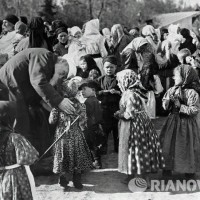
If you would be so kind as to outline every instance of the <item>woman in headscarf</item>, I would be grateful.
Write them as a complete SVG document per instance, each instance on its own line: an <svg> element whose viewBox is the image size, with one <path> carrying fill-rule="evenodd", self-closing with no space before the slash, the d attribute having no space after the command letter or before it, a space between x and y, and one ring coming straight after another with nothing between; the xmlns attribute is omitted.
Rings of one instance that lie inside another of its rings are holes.
<svg viewBox="0 0 200 200"><path fill-rule="evenodd" d="M179 47L180 45L184 40L182 35L180 35L180 27L178 23L177 25L171 24L168 28L168 33L167 40L171 43L172 47L172 53L176 55L179 50Z"/></svg>
<svg viewBox="0 0 200 200"><path fill-rule="evenodd" d="M164 160L162 156L162 152L160 146L157 133L149 117L145 111L144 103L146 100L145 90L143 88L140 82L136 73L129 69L127 69L117 73L117 79L120 90L121 88L122 96L120 102L120 110L115 113L115 116L120 119L119 124L119 151L118 168L119 172L129 175L125 183L128 184L129 180L135 176L143 176L147 181L148 187L149 185L148 174L158 172L159 168L164 167Z"/></svg>
<svg viewBox="0 0 200 200"><path fill-rule="evenodd" d="M1 66L9 59L14 55L14 47L13 43L17 43L16 42L19 38L19 34L16 33L14 29L15 25L18 21L18 20L17 16L13 15L7 15L4 19L2 24L3 32L4 33L0 39L0 66Z"/></svg>
<svg viewBox="0 0 200 200"><path fill-rule="evenodd" d="M85 24L85 28L83 36L80 39L81 45L85 50L86 54L90 54L94 59L102 74L104 74L103 67L102 58L108 55L104 44L104 39L102 35L100 34L99 30L100 28L99 19L94 19L89 21Z"/></svg>
<svg viewBox="0 0 200 200"><path fill-rule="evenodd" d="M123 28L121 24L116 24L112 26L111 31L111 42L113 50L112 54L113 53L116 56L117 60L118 71L120 70L122 63L122 61L121 54L123 50L131 41L131 37L125 34L124 33Z"/></svg>
<svg viewBox="0 0 200 200"><path fill-rule="evenodd" d="M103 30L101 31L103 36L105 40L105 46L107 51L109 55L112 54L111 49L112 44L111 43L111 33L109 29L110 28L103 28L105 29L101 29Z"/></svg>
<svg viewBox="0 0 200 200"><path fill-rule="evenodd" d="M16 103L7 101L0 101L0 200L21 199L26 199L33 200L35 196L35 185L33 176L28 165L33 164L38 158L38 153L35 149L24 136L16 133L13 128L13 124L15 119L16 111Z"/></svg>
<svg viewBox="0 0 200 200"><path fill-rule="evenodd" d="M180 33L183 37L185 40L184 42L180 44L179 49L179 51L182 49L186 48L190 50L191 54L193 54L196 50L196 46L197 45L193 44L193 39L191 35L190 36L190 31L188 29L184 28L182 29L181 29Z"/></svg>
<svg viewBox="0 0 200 200"><path fill-rule="evenodd" d="M145 25L147 26L143 27L142 32L142 34L147 40L151 45L155 53L157 51L158 45L158 37L156 33L156 31L153 26L149 25Z"/></svg>
<svg viewBox="0 0 200 200"><path fill-rule="evenodd" d="M78 26L73 26L75 27L70 28L69 33L69 47L68 51L71 53L79 49L81 47L79 47L81 44L79 40L80 39L82 35L82 31L81 30Z"/></svg>
<svg viewBox="0 0 200 200"><path fill-rule="evenodd" d="M54 44L53 50L56 55L61 56L62 56L68 53L68 32L66 28L65 27L61 27L59 28L55 31L55 32L57 36L58 43L55 46Z"/></svg>
<svg viewBox="0 0 200 200"><path fill-rule="evenodd" d="M125 55L124 62L126 64L130 58L130 56L132 56L132 60L129 64L130 68L128 69L134 69L134 71L138 73L140 77L140 80L143 86L148 92L148 98L147 107L148 111L147 111L150 117L155 118L156 113L155 102L155 97L154 92L156 92L155 81L154 76L157 75L158 71L158 65L155 59L154 51L153 51L152 47L145 38L141 37L137 37L123 50L122 55ZM127 52L131 52L129 57L129 55Z"/></svg>
<svg viewBox="0 0 200 200"><path fill-rule="evenodd" d="M200 87L199 79L195 69L188 65L180 65L175 69L174 74L175 85L169 89L166 93L163 98L163 107L171 112L167 119L161 131L160 138L166 163L166 167L163 175L171 175L172 171L180 173L185 173L186 178L194 179L193 174L200 171L200 138L199 134L200 130L199 121L200 113L199 111L200 105L199 101Z"/></svg>

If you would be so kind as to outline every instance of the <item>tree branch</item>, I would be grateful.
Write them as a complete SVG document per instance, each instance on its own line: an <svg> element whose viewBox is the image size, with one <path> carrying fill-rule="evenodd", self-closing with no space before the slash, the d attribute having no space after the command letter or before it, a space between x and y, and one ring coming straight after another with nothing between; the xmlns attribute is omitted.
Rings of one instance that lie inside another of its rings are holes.
<svg viewBox="0 0 200 200"><path fill-rule="evenodd" d="M105 5L105 0L101 0L101 7L98 15L98 19L99 19L101 15Z"/></svg>
<svg viewBox="0 0 200 200"><path fill-rule="evenodd" d="M89 7L90 19L93 19L93 11L92 0L89 0Z"/></svg>

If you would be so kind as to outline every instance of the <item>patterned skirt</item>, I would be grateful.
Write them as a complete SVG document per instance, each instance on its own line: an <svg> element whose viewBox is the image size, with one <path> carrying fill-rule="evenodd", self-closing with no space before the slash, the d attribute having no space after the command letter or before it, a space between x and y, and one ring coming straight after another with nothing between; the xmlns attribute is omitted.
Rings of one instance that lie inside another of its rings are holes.
<svg viewBox="0 0 200 200"><path fill-rule="evenodd" d="M125 120L121 119L119 122L119 159L118 166L119 172L127 174L140 174L153 172L157 172L159 168L163 168L165 166L160 145L157 134L153 125L151 121L145 111L140 113L136 113L131 120Z"/></svg>
<svg viewBox="0 0 200 200"><path fill-rule="evenodd" d="M81 173L82 171L92 169L93 167L91 155L90 151L83 134L79 127L74 124L71 128L69 132L65 134L63 138L55 145L54 150L54 151L53 172L58 174L59 173L72 173L76 170L77 173ZM56 139L63 133L64 129L60 128L59 127L56 131Z"/></svg>

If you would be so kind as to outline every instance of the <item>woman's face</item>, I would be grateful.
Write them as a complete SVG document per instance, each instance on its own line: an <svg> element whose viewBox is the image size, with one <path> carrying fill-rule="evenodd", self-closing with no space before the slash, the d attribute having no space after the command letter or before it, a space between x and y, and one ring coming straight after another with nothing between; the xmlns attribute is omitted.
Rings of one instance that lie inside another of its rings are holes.
<svg viewBox="0 0 200 200"><path fill-rule="evenodd" d="M88 68L87 65L86 61L83 59L81 59L79 63L79 65L83 72L85 72L87 69Z"/></svg>
<svg viewBox="0 0 200 200"><path fill-rule="evenodd" d="M175 82L175 85L179 85L183 82L182 77L179 71L175 70L174 73L174 77L173 78Z"/></svg>
<svg viewBox="0 0 200 200"><path fill-rule="evenodd" d="M8 21L7 20L3 20L2 29L7 32L10 32L14 30L14 25Z"/></svg>
<svg viewBox="0 0 200 200"><path fill-rule="evenodd" d="M81 38L82 35L80 31L79 31L75 33L74 38L78 38L77 39Z"/></svg>
<svg viewBox="0 0 200 200"><path fill-rule="evenodd" d="M65 32L61 32L60 35L59 33L57 38L60 43L66 43L68 39L68 34Z"/></svg>

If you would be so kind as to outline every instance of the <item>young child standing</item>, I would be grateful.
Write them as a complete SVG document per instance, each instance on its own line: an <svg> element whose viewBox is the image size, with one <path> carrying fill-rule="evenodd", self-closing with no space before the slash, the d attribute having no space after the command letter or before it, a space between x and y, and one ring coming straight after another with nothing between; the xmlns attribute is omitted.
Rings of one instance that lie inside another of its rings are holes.
<svg viewBox="0 0 200 200"><path fill-rule="evenodd" d="M35 185L33 176L28 165L33 164L38 158L39 153L35 149L23 136L14 132L13 127L14 121L14 117L16 114L16 102L0 101L0 199L3 200L17 199L23 200L21 199L33 200L35 197Z"/></svg>
<svg viewBox="0 0 200 200"><path fill-rule="evenodd" d="M56 124L55 140L65 131L69 123L74 121L78 115L79 119L71 126L69 130L54 147L54 153L53 172L60 175L59 182L62 187L67 187L71 175L73 175L73 183L76 189L82 189L83 187L81 180L81 175L82 171L92 169L93 167L92 160L89 148L84 137L83 132L87 126L86 115L86 110L85 105L80 103L75 97L78 91L77 81L72 79L69 81L64 81L57 86L57 90L65 97L70 99L73 103L75 109L75 113L70 115L56 108L53 108L50 114L49 120L50 124Z"/></svg>
<svg viewBox="0 0 200 200"><path fill-rule="evenodd" d="M84 102L86 106L87 118L87 128L85 132L86 139L91 151L94 161L93 166L97 169L103 168L102 167L100 151L100 147L102 144L103 132L100 125L102 122L102 111L101 106L97 98L96 97L96 93L100 88L100 87L97 82L96 82L92 80L87 80L81 84L79 88L82 92L83 97L85 97L86 101Z"/></svg>
<svg viewBox="0 0 200 200"><path fill-rule="evenodd" d="M200 134L199 110L200 106L199 101L200 85L198 76L195 70L191 66L187 65L181 65L174 69L174 77L175 85L169 89L166 93L163 98L163 108L171 111L161 131L160 137L161 143L163 150L163 154L166 162L166 166L163 172L163 176L171 176L172 171L180 173L185 173L186 178L190 178L194 177L194 173L200 171L200 139L199 132Z"/></svg>
<svg viewBox="0 0 200 200"><path fill-rule="evenodd" d="M119 147L118 168L119 172L123 173L128 174L127 180L125 179L124 183L128 183L129 180L134 176L144 176L149 184L148 177L148 173L157 172L159 168L164 167L164 159L161 154L162 153L160 145L156 131L148 115L145 110L144 102L146 97L142 86L136 74L133 70L127 69L117 73L117 79L120 90L121 88L122 96L120 102L120 110L115 113L115 116L119 118Z"/></svg>
<svg viewBox="0 0 200 200"><path fill-rule="evenodd" d="M118 137L118 120L114 117L114 113L118 110L119 110L119 102L121 97L121 93L119 88L117 85L116 74L117 64L117 60L115 56L110 55L104 58L103 61L105 75L99 78L98 81L101 87L101 89L98 93L98 98L101 102L101 106L103 111L103 130L107 137L107 139L102 149L105 151L101 153L106 153L107 151L107 142L109 134L112 132L114 141L114 150L117 154L118 150L118 144L119 146Z"/></svg>

